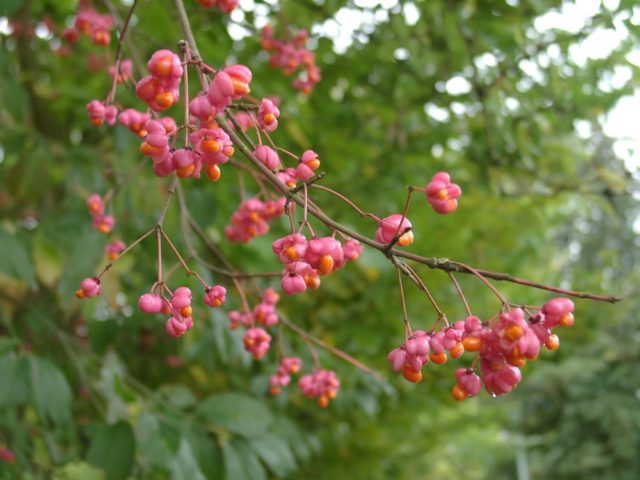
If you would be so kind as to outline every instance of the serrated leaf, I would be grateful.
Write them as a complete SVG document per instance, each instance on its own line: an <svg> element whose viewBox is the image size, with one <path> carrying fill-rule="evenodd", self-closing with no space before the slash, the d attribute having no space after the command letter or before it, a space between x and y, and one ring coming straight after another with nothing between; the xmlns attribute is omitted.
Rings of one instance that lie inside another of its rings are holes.
<svg viewBox="0 0 640 480"><path fill-rule="evenodd" d="M170 463L171 477L174 480L180 480L184 479L195 480L206 480L195 458L189 441L183 437L177 454Z"/></svg>
<svg viewBox="0 0 640 480"><path fill-rule="evenodd" d="M247 437L253 437L263 435L273 420L272 415L262 402L243 394L227 393L212 396L205 400L197 409L197 416L203 420L212 424L217 427L221 427L231 432Z"/></svg>
<svg viewBox="0 0 640 480"><path fill-rule="evenodd" d="M94 432L89 450L86 459L87 462L102 469L106 472L106 476L107 480L115 480L126 479L131 471L133 466L135 447L135 441L132 429L127 422L121 421L113 425L105 425L101 426Z"/></svg>
<svg viewBox="0 0 640 480"><path fill-rule="evenodd" d="M293 472L297 467L295 459L291 450L286 442L277 436L272 434L267 434L259 437L250 439L249 444L252 449L276 476L286 476Z"/></svg>
<svg viewBox="0 0 640 480"><path fill-rule="evenodd" d="M240 440L234 440L224 444L222 448L225 467L225 478L228 480L266 480L267 475L257 456L245 443Z"/></svg>
<svg viewBox="0 0 640 480"><path fill-rule="evenodd" d="M110 421L127 418L127 402L132 400L136 397L131 390L129 390L124 381L127 370L115 352L108 352L104 357L102 366L100 372L100 378L96 385L107 401L107 420Z"/></svg>
<svg viewBox="0 0 640 480"><path fill-rule="evenodd" d="M162 435L159 422L156 416L147 412L141 414L135 429L137 446L143 463L158 467L166 467L168 462L173 455Z"/></svg>
<svg viewBox="0 0 640 480"><path fill-rule="evenodd" d="M211 437L205 429L193 426L184 431L184 436L189 440L193 454L198 462L200 468L205 475L207 479L213 479L222 477L222 462L221 451L212 440Z"/></svg>
<svg viewBox="0 0 640 480"><path fill-rule="evenodd" d="M53 364L48 360L36 357L30 357L29 360L30 367L31 389L35 406L39 416L43 419L47 418L55 423L66 423L70 421L71 417L71 411L72 393L68 383L63 373Z"/></svg>

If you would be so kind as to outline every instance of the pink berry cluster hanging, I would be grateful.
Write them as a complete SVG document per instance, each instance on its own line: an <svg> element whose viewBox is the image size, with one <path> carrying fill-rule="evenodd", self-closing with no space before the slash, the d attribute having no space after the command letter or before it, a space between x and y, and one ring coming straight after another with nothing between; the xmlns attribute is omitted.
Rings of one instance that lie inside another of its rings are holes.
<svg viewBox="0 0 640 480"><path fill-rule="evenodd" d="M269 62L271 66L279 68L287 75L291 75L300 69L300 75L292 82L292 86L306 94L310 94L315 84L319 82L321 78L321 72L315 61L315 54L304 47L308 39L308 34L306 30L302 29L298 30L294 36L289 40L278 39L274 37L274 31L272 26L268 25L261 29L261 40L262 48L271 54Z"/></svg>
<svg viewBox="0 0 640 480"><path fill-rule="evenodd" d="M249 242L257 236L264 235L269 232L269 222L284 215L284 209L286 201L285 196L274 200L263 201L255 197L242 201L238 208L232 215L230 224L225 227L224 232L226 237L229 242L236 242L245 243Z"/></svg>
<svg viewBox="0 0 640 480"><path fill-rule="evenodd" d="M422 368L429 363L440 364L446 363L449 357L455 359L467 352L475 354L471 367L458 369L456 373L457 382L452 391L453 397L460 401L479 393L481 379L488 393L494 396L509 393L522 379L521 368L530 360L536 360L543 345L550 350L556 350L559 346L558 336L550 332L558 326L570 327L573 323L574 303L565 298L554 298L541 307L527 306L527 313L520 307L513 308L485 322L472 315L463 320L450 324L446 323L442 329L407 331L407 338L401 346L391 351L387 358L394 371L401 371L408 381L416 383L422 381ZM476 374L474 366L479 362L480 377ZM535 308L535 314L529 311Z"/></svg>
<svg viewBox="0 0 640 480"><path fill-rule="evenodd" d="M63 33L63 38L70 43L74 43L78 38L81 33L90 37L94 44L101 46L108 46L111 41L110 31L114 26L113 18L109 15L104 15L99 13L91 7L85 6L81 6L76 15L74 27L66 29Z"/></svg>

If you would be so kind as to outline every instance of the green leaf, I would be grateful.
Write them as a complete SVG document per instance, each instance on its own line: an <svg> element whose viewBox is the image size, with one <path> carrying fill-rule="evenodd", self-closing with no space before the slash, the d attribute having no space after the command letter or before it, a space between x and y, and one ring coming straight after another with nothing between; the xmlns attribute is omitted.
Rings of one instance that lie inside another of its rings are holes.
<svg viewBox="0 0 640 480"><path fill-rule="evenodd" d="M179 409L186 409L192 407L196 403L196 399L192 392L188 388L183 385L171 385L163 389L163 393L169 403L173 406Z"/></svg>
<svg viewBox="0 0 640 480"><path fill-rule="evenodd" d="M71 417L71 409L72 393L68 383L63 373L53 364L48 360L36 357L30 357L29 361L31 373L31 387L34 403L39 416L43 419L48 418L55 423L66 423L70 421Z"/></svg>
<svg viewBox="0 0 640 480"><path fill-rule="evenodd" d="M106 400L107 404L107 419L111 421L127 418L127 402L135 398L132 393L125 384L124 379L126 375L126 368L115 352L108 352L103 359L103 364L100 371L100 379L96 384L99 390Z"/></svg>
<svg viewBox="0 0 640 480"><path fill-rule="evenodd" d="M266 480L266 473L258 458L248 446L242 440L234 440L224 444L222 448L225 467L225 478L228 480Z"/></svg>
<svg viewBox="0 0 640 480"><path fill-rule="evenodd" d="M168 461L172 455L171 451L166 441L163 437L159 422L156 416L147 412L141 414L136 427L136 441L143 464L159 467L166 467Z"/></svg>
<svg viewBox="0 0 640 480"><path fill-rule="evenodd" d="M202 403L197 410L197 416L203 420L234 433L247 437L254 437L265 433L267 429L274 419L263 403L243 394L229 393L211 396Z"/></svg>
<svg viewBox="0 0 640 480"><path fill-rule="evenodd" d="M15 237L6 232L4 229L0 228L0 245L3 245L0 249L0 272L1 272L12 278L24 281L32 288L36 288L36 282L31 261L27 252L23 244Z"/></svg>
<svg viewBox="0 0 640 480"><path fill-rule="evenodd" d="M205 480L205 477L200 468L195 458L189 441L183 437L177 454L170 463L171 478L175 480L189 479L190 480Z"/></svg>
<svg viewBox="0 0 640 480"><path fill-rule="evenodd" d="M23 357L9 357L5 356L0 359L0 407L7 407L14 406L26 402L29 391L29 385L28 380L29 376L28 363L27 359Z"/></svg>
<svg viewBox="0 0 640 480"><path fill-rule="evenodd" d="M267 434L262 436L255 438L249 440L249 445L253 450L275 475L284 477L295 471L297 467L295 459L291 450L285 441L273 434Z"/></svg>
<svg viewBox="0 0 640 480"><path fill-rule="evenodd" d="M84 462L73 462L56 469L53 478L56 480L105 480L105 476L103 471L92 466Z"/></svg>
<svg viewBox="0 0 640 480"><path fill-rule="evenodd" d="M219 478L219 473L222 469L222 458L220 450L212 440L210 435L205 429L198 426L194 426L184 431L184 437L188 439L191 446L192 452L206 478Z"/></svg>
<svg viewBox="0 0 640 480"><path fill-rule="evenodd" d="M127 422L121 421L113 425L103 425L97 428L97 431L93 434L91 444L86 458L87 462L104 470L107 476L107 480L113 480L126 479L132 470L134 458L135 444L133 432L130 426Z"/></svg>
<svg viewBox="0 0 640 480"><path fill-rule="evenodd" d="M32 253L36 276L41 282L49 287L53 287L59 279L62 272L62 266L60 253L55 244L44 235L38 235L34 238L33 245L33 251Z"/></svg>

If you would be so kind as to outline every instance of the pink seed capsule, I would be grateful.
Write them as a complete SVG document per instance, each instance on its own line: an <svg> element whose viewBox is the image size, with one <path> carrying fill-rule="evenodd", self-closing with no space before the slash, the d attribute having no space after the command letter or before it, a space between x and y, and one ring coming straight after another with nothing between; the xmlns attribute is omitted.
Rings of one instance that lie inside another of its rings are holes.
<svg viewBox="0 0 640 480"><path fill-rule="evenodd" d="M449 174L445 172L437 172L427 186L426 191L427 199L436 213L445 214L452 213L458 208L458 199L461 194L461 189L457 184L451 183Z"/></svg>
<svg viewBox="0 0 640 480"><path fill-rule="evenodd" d="M159 313L162 311L163 303L162 298L155 294L151 293L147 293L140 296L138 303L139 308L142 312L152 314Z"/></svg>
<svg viewBox="0 0 640 480"><path fill-rule="evenodd" d="M205 294L204 299L204 303L209 306L215 308L221 306L225 302L226 296L226 290L224 286L217 285L209 289Z"/></svg>
<svg viewBox="0 0 640 480"><path fill-rule="evenodd" d="M403 216L399 214L395 214L385 218L380 221L376 234L376 241L387 244L391 242L396 236L402 234L398 240L396 245L403 246L407 246L413 243L414 238L413 231L410 230L403 234L402 232L412 227L411 222L405 217L403 220Z"/></svg>

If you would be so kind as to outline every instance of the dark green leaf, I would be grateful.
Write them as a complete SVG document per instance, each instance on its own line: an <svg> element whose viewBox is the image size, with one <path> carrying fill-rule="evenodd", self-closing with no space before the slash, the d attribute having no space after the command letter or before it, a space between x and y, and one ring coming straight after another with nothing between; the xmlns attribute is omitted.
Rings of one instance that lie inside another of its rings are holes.
<svg viewBox="0 0 640 480"><path fill-rule="evenodd" d="M233 393L210 396L197 408L197 415L205 421L234 433L247 437L252 437L262 435L273 421L272 415L262 402L246 395Z"/></svg>
<svg viewBox="0 0 640 480"><path fill-rule="evenodd" d="M297 467L294 456L286 442L282 439L272 434L267 434L262 436L250 439L249 444L254 451L275 475L284 477L292 473Z"/></svg>
<svg viewBox="0 0 640 480"><path fill-rule="evenodd" d="M71 411L72 393L68 383L63 373L53 364L48 360L36 357L30 357L29 361L31 373L31 388L36 409L39 415L43 420L46 418L56 423L67 423L71 417Z"/></svg>
<svg viewBox="0 0 640 480"><path fill-rule="evenodd" d="M248 446L240 440L233 440L224 444L222 448L225 467L225 476L226 480L266 480L266 473L258 458Z"/></svg>
<svg viewBox="0 0 640 480"><path fill-rule="evenodd" d="M180 480L184 479L195 480L205 480L205 476L200 469L192 451L191 445L187 439L183 438L180 443L180 447L177 454L170 463L171 477L174 480Z"/></svg>
<svg viewBox="0 0 640 480"><path fill-rule="evenodd" d="M135 442L133 432L128 423L121 421L113 425L103 425L97 428L92 437L90 447L86 458L87 462L103 469L107 475L107 480L122 480L126 479L132 470L135 450Z"/></svg>

